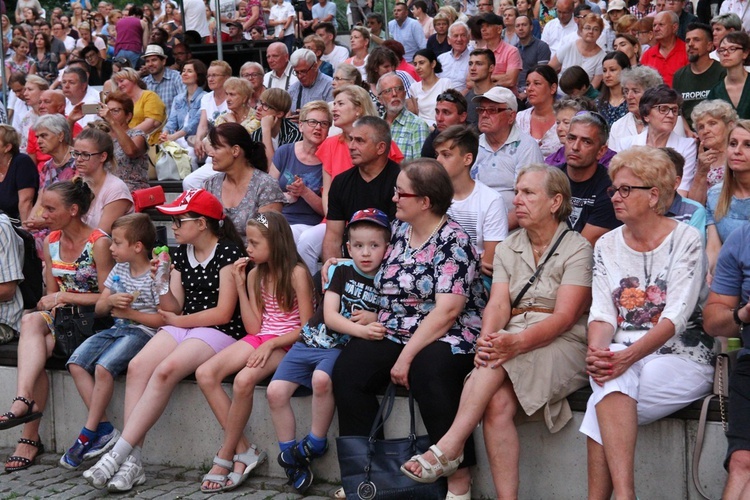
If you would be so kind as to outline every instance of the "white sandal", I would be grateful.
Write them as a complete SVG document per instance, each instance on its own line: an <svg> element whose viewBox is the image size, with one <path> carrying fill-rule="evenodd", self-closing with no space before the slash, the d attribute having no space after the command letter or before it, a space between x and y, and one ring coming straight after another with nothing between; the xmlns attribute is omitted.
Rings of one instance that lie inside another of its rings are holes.
<svg viewBox="0 0 750 500"><path fill-rule="evenodd" d="M202 477L200 490L204 493L216 493L225 491L228 478L228 474L206 474ZM233 465L232 461L223 459L216 455L213 460L213 464L222 468L232 471ZM206 482L214 483L219 485L219 488L210 488L202 484Z"/></svg>
<svg viewBox="0 0 750 500"><path fill-rule="evenodd" d="M419 463L422 469L421 476L417 476L410 471L405 466L406 464L402 465L400 469L403 474L415 481L422 483L432 483L436 481L441 477L447 477L455 473L463 459L463 454L453 460L449 460L436 445L432 445L429 449L433 454L437 460L436 464L429 463L422 455L414 455L407 463L415 461Z"/></svg>

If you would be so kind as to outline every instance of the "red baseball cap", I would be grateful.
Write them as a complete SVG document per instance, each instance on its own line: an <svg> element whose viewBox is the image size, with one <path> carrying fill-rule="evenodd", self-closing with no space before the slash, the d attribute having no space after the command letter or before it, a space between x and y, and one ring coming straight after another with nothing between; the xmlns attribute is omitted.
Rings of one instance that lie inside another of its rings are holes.
<svg viewBox="0 0 750 500"><path fill-rule="evenodd" d="M218 220L223 220L225 216L223 207L220 201L213 195L204 189L192 189L182 193L174 202L156 207L160 212L170 215L180 215L191 212Z"/></svg>

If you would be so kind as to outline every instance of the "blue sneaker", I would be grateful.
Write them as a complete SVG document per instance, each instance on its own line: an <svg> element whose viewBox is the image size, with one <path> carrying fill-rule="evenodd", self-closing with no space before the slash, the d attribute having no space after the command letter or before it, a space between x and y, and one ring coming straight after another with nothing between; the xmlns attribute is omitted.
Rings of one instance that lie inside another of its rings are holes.
<svg viewBox="0 0 750 500"><path fill-rule="evenodd" d="M110 433L103 435L98 435L92 442L91 446L83 456L83 460L87 460L97 458L109 451L115 444L122 434L114 427Z"/></svg>
<svg viewBox="0 0 750 500"><path fill-rule="evenodd" d="M89 444L84 445L78 438L74 443L61 458L59 462L60 466L70 470L75 470L80 466L84 459L84 454L89 450L91 445Z"/></svg>
<svg viewBox="0 0 750 500"><path fill-rule="evenodd" d="M299 494L304 494L306 490L310 487L312 483L314 478L312 470L309 466L303 466L296 470L294 475L292 479L292 485Z"/></svg>

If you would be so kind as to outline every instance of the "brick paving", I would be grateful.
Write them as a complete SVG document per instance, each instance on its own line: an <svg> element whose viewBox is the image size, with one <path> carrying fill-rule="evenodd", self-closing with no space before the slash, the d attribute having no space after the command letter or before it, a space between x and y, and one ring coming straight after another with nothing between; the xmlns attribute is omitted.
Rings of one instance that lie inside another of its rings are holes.
<svg viewBox="0 0 750 500"><path fill-rule="evenodd" d="M35 465L27 470L9 473L0 468L0 500L23 499L77 499L85 500L103 497L110 495L116 498L132 498L160 500L189 499L209 499L220 500L241 498L245 500L291 500L303 498L281 478L259 477L251 476L244 484L234 491L214 494L205 494L200 491L200 479L205 471L157 465L145 465L147 482L127 493L109 493L105 490L99 490L89 485L82 477L83 470L95 462L87 462L77 471L69 471L58 466L59 455L45 452ZM312 500L328 500L339 486L326 483L314 483L304 498ZM6 457L14 451L10 448L0 448L0 457Z"/></svg>

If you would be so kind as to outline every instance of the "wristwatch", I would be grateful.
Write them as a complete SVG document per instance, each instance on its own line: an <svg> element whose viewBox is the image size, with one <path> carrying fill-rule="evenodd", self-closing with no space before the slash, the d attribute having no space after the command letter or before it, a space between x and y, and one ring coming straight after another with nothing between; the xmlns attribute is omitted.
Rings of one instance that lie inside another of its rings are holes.
<svg viewBox="0 0 750 500"><path fill-rule="evenodd" d="M744 326L750 324L745 322L744 322L740 319L739 314L739 310L744 307L745 307L747 303L740 303L733 311L733 318L737 325Z"/></svg>

